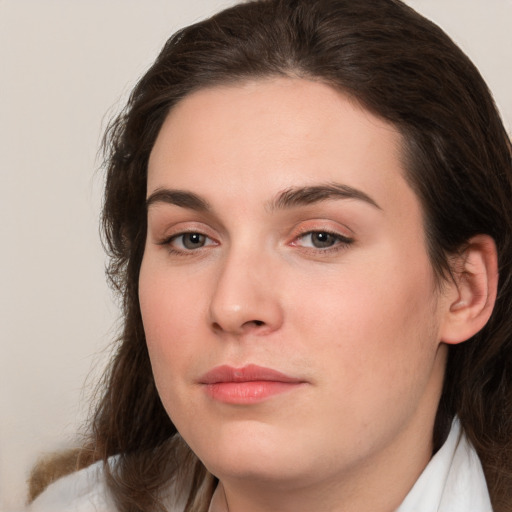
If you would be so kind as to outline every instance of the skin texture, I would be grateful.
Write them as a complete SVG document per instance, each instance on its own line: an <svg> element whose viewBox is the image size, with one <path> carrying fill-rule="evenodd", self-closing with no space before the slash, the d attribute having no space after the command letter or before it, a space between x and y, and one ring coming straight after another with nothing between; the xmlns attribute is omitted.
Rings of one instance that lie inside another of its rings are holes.
<svg viewBox="0 0 512 512"><path fill-rule="evenodd" d="M400 156L401 136L394 128L328 86L303 79L280 78L202 90L185 98L172 110L162 128L151 155L148 172L148 234L140 276L140 305L156 384L166 410L191 448L223 485L230 511L392 511L399 505L431 457L433 424L442 384L447 349L441 339L450 328L451 343L460 341L450 319L459 295L455 286L447 285L439 293L426 250L419 201L406 182ZM253 403L226 403L211 397L201 380L203 375L221 364L239 368L251 364L271 368L299 380L301 384ZM307 204L299 198L290 205L282 193L302 187L321 187L335 183L351 189L352 197L327 196ZM192 197L161 192L168 189L196 194ZM199 233L205 237L186 236L182 233Z"/></svg>

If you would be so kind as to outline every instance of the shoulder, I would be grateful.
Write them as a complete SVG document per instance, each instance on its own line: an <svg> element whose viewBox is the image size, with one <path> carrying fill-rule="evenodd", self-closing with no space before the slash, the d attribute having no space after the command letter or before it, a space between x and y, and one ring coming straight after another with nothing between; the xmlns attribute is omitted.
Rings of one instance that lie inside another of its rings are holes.
<svg viewBox="0 0 512 512"><path fill-rule="evenodd" d="M28 508L27 512L118 512L105 485L103 464L102 460L82 470L75 472L60 479L51 484Z"/></svg>
<svg viewBox="0 0 512 512"><path fill-rule="evenodd" d="M59 479L54 482L27 507L26 512L119 512L107 487L105 480L104 463L99 461L82 470L77 471ZM186 498L177 492L174 485L170 484L161 495L168 512L184 512ZM117 458L112 456L108 461L111 466L115 464Z"/></svg>

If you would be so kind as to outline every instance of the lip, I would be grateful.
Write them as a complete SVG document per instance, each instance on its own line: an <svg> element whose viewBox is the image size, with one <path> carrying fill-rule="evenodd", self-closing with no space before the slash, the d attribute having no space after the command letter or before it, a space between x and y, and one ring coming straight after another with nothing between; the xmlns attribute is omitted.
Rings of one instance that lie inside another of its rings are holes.
<svg viewBox="0 0 512 512"><path fill-rule="evenodd" d="M215 367L200 378L199 382L204 388L208 396L217 401L233 404L252 404L266 400L273 396L281 394L298 388L305 384L304 380L290 376L276 370L251 364L240 368L236 368L226 365Z"/></svg>

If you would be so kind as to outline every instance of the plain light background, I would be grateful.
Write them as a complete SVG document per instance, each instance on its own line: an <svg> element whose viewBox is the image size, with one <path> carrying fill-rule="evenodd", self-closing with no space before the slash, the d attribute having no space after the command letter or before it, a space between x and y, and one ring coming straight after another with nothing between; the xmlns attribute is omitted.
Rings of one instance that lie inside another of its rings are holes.
<svg viewBox="0 0 512 512"><path fill-rule="evenodd" d="M0 342L0 511L20 510L25 500L25 482L31 467L40 454L72 446L88 412L88 400L108 356L108 347L118 330L118 310L104 279L105 260L97 232L103 178L97 153L106 121L121 108L127 95L171 33L234 2L228 0L0 0ZM441 25L477 64L493 92L508 129L512 133L512 0L408 0L409 4Z"/></svg>

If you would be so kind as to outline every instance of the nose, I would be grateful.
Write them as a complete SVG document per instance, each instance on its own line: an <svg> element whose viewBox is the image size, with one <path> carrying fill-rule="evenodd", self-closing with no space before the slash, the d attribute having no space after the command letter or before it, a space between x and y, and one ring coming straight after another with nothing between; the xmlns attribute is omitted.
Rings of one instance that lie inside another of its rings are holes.
<svg viewBox="0 0 512 512"><path fill-rule="evenodd" d="M280 296L280 291L276 284L276 272L269 260L260 253L249 251L238 251L227 256L220 269L210 304L209 316L212 328L218 333L229 334L240 336L245 334L264 335L271 333L279 329L283 321L283 311Z"/></svg>

